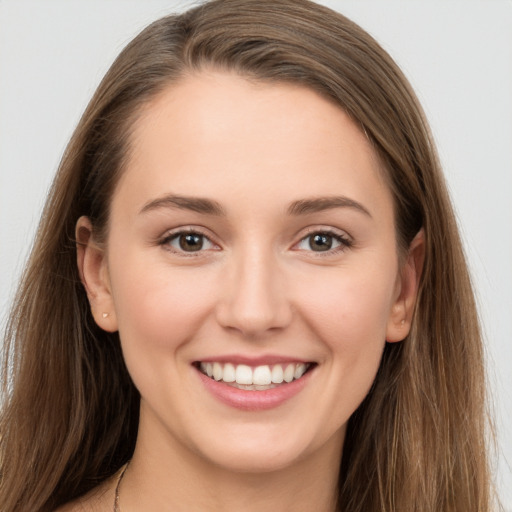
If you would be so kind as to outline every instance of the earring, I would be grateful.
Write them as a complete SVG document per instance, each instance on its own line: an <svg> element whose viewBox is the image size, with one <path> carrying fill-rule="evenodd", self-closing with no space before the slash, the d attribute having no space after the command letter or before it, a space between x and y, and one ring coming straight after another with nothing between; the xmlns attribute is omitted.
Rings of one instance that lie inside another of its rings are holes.
<svg viewBox="0 0 512 512"><path fill-rule="evenodd" d="M405 324L405 319L402 319L401 322L401 323L402 328Z"/></svg>
<svg viewBox="0 0 512 512"><path fill-rule="evenodd" d="M109 313L105 312L103 312L102 315L103 318L107 318L109 315Z"/></svg>

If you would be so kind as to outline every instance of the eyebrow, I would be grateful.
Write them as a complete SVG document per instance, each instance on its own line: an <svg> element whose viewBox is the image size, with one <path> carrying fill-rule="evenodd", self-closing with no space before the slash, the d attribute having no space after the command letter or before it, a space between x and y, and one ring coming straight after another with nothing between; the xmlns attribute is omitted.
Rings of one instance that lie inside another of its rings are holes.
<svg viewBox="0 0 512 512"><path fill-rule="evenodd" d="M140 211L141 214L150 211L162 208L175 208L193 211L202 214L218 216L225 216L226 212L218 202L209 199L171 194L168 194L147 202ZM368 209L358 202L345 196L330 196L308 199L303 199L292 202L288 208L288 214L294 216L310 214L336 208L352 208L370 217L372 217Z"/></svg>
<svg viewBox="0 0 512 512"><path fill-rule="evenodd" d="M175 208L188 210L203 214L219 216L224 216L225 212L221 205L217 202L209 199L170 194L168 194L150 201L144 205L140 212L142 214L154 210L162 208Z"/></svg>
<svg viewBox="0 0 512 512"><path fill-rule="evenodd" d="M372 218L372 216L367 208L360 203L354 200L344 196L330 196L326 197L323 197L299 200L292 202L288 209L288 214L293 215L302 215L319 212L336 208L349 208L354 209Z"/></svg>

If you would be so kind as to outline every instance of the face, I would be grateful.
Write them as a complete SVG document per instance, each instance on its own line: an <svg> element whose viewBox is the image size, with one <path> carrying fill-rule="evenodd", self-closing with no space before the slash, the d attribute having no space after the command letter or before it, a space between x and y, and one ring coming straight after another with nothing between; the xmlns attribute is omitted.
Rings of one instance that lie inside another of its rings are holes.
<svg viewBox="0 0 512 512"><path fill-rule="evenodd" d="M347 421L369 391L377 371L385 342L402 340L408 332L413 273L399 268L393 214L393 201L375 153L362 132L340 108L301 86L254 83L235 75L203 72L171 86L145 108L134 129L130 160L113 196L106 251L99 251L90 240L82 260L82 272L97 322L107 331L119 330L122 348L130 374L142 397L139 442L158 455L168 446L205 463L239 471L271 471L325 453L340 453Z"/></svg>

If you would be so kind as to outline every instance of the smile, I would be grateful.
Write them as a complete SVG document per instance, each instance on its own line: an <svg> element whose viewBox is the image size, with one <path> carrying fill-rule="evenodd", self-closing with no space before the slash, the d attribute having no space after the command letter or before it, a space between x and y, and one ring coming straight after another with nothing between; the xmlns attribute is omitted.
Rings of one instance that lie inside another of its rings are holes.
<svg viewBox="0 0 512 512"><path fill-rule="evenodd" d="M215 362L200 362L197 367L203 374L214 380L223 382L239 389L248 390L260 390L262 391L274 388L284 383L290 383L301 378L307 371L311 367L311 363L296 363L292 362L283 364L265 365L261 365L254 367L244 364L239 364Z"/></svg>

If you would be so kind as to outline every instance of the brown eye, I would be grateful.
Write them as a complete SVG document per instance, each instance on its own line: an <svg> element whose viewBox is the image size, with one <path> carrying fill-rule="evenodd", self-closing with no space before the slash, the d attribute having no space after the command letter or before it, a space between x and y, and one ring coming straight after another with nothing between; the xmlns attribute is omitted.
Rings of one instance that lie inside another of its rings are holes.
<svg viewBox="0 0 512 512"><path fill-rule="evenodd" d="M297 245L296 248L302 251L307 251L319 253L323 252L328 253L334 253L345 248L351 247L352 243L348 238L340 234L326 231L319 231L310 234L302 239Z"/></svg>
<svg viewBox="0 0 512 512"><path fill-rule="evenodd" d="M203 245L203 236L196 234L183 234L179 236L179 245L182 250L187 251L198 251L202 249Z"/></svg>
<svg viewBox="0 0 512 512"><path fill-rule="evenodd" d="M214 247L214 244L205 236L200 233L192 232L181 232L183 233L178 233L169 237L165 243L171 247L176 252L185 252L190 253L195 252L199 252L206 249L210 249Z"/></svg>
<svg viewBox="0 0 512 512"><path fill-rule="evenodd" d="M308 237L310 249L314 251L326 251L331 249L333 245L333 236L323 233L317 233Z"/></svg>

